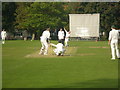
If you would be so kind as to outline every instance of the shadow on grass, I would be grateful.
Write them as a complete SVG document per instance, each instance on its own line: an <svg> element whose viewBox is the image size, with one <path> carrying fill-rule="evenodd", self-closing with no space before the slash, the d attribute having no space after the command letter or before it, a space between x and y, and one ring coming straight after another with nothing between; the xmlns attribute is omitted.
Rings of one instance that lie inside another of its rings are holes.
<svg viewBox="0 0 120 90"><path fill-rule="evenodd" d="M100 79L96 80L91 80L84 82L71 83L64 85L66 84L60 85L49 87L48 88L113 88L113 90L115 90L115 88L118 88L118 80L116 79ZM100 90L101 90L102 89L100 89ZM105 90L106 90L107 89L105 89Z"/></svg>
<svg viewBox="0 0 120 90"><path fill-rule="evenodd" d="M58 89L63 90L119 90L118 85L118 80L116 79L99 79L97 80L91 80L84 82L70 83L69 84L57 85L49 87L39 88L38 87L34 88L4 88L1 90L47 90L45 89L50 90L54 90L52 89L56 90L60 90ZM56 83L59 84L59 83L60 82Z"/></svg>

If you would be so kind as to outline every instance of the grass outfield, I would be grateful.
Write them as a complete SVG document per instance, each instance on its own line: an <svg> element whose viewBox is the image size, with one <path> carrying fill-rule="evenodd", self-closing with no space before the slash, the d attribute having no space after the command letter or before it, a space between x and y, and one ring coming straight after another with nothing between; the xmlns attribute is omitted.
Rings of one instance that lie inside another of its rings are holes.
<svg viewBox="0 0 120 90"><path fill-rule="evenodd" d="M44 56L37 55L41 46L40 42L38 40L34 41L23 41L19 40L17 41L12 40L14 41L6 41L6 44L4 44L2 49L3 57L2 63L3 67L3 79L2 84L3 82L3 88L117 88L118 86L118 60L115 61L111 61L111 58L110 49L106 41L95 42L93 41L71 41L70 43L70 47L68 47L66 51L65 56L60 56L60 57L52 55ZM53 41L51 42L55 43L57 42ZM49 50L49 53L53 52Z"/></svg>

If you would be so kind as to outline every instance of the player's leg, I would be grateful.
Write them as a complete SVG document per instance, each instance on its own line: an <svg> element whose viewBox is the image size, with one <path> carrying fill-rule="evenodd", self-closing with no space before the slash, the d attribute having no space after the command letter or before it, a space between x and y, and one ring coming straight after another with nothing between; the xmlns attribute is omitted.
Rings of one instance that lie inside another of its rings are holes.
<svg viewBox="0 0 120 90"><path fill-rule="evenodd" d="M54 53L56 54L57 53L57 49L53 49Z"/></svg>
<svg viewBox="0 0 120 90"><path fill-rule="evenodd" d="M43 42L41 42L42 47L41 47L39 55L40 53L41 55L45 53L44 52L45 46Z"/></svg>
<svg viewBox="0 0 120 90"><path fill-rule="evenodd" d="M68 44L68 38L65 38L65 45L67 48Z"/></svg>
<svg viewBox="0 0 120 90"><path fill-rule="evenodd" d="M56 55L58 55L59 54L57 49L55 49L53 50Z"/></svg>
<svg viewBox="0 0 120 90"><path fill-rule="evenodd" d="M65 46L67 46L67 39L65 37Z"/></svg>
<svg viewBox="0 0 120 90"><path fill-rule="evenodd" d="M6 43L5 42L5 38L6 37L2 36L2 44Z"/></svg>
<svg viewBox="0 0 120 90"><path fill-rule="evenodd" d="M115 43L111 43L111 49L112 55L112 59L115 59Z"/></svg>
<svg viewBox="0 0 120 90"><path fill-rule="evenodd" d="M63 56L66 50L64 49L63 48L61 55Z"/></svg>
<svg viewBox="0 0 120 90"><path fill-rule="evenodd" d="M61 42L64 46L65 44L64 43L64 39L61 39Z"/></svg>
<svg viewBox="0 0 120 90"><path fill-rule="evenodd" d="M45 48L44 55L47 55L48 53L48 43L46 41L44 42Z"/></svg>
<svg viewBox="0 0 120 90"><path fill-rule="evenodd" d="M57 56L61 56L62 52L63 51L58 51L57 54Z"/></svg>
<svg viewBox="0 0 120 90"><path fill-rule="evenodd" d="M116 54L117 58L120 58L119 47L118 48L118 43L115 44Z"/></svg>
<svg viewBox="0 0 120 90"><path fill-rule="evenodd" d="M56 55L59 56L60 56L60 52L56 49L53 50Z"/></svg>

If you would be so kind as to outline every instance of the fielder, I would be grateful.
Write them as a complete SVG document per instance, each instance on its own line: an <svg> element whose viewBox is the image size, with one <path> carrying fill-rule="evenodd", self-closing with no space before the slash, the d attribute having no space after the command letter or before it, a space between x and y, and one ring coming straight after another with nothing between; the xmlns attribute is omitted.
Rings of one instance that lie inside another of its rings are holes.
<svg viewBox="0 0 120 90"><path fill-rule="evenodd" d="M3 28L3 32L2 30L1 33L2 44L5 44L6 35L8 34L6 32Z"/></svg>
<svg viewBox="0 0 120 90"><path fill-rule="evenodd" d="M56 55L59 56L63 56L65 52L64 46L61 41L60 42L59 40L57 45L51 43L50 45L55 47L57 48L53 50Z"/></svg>
<svg viewBox="0 0 120 90"><path fill-rule="evenodd" d="M109 33L109 38L108 45L109 43L111 47L112 57L111 59L114 60L116 57L117 55L117 58L120 58L120 55L118 46L119 32L119 31L115 29L115 26L112 26L111 29L112 29ZM116 52L115 53L115 51L116 51Z"/></svg>
<svg viewBox="0 0 120 90"><path fill-rule="evenodd" d="M67 48L68 44L68 43L70 35L70 31L67 31L64 27L65 33L66 31L65 41L65 45Z"/></svg>
<svg viewBox="0 0 120 90"><path fill-rule="evenodd" d="M61 27L58 33L58 37L59 41L61 41L64 46L64 37L65 35L63 30L62 29Z"/></svg>
<svg viewBox="0 0 120 90"><path fill-rule="evenodd" d="M39 54L43 55L47 55L48 53L48 47L50 35L50 28L49 28L43 32L41 37L40 38L42 46L40 50L40 53Z"/></svg>

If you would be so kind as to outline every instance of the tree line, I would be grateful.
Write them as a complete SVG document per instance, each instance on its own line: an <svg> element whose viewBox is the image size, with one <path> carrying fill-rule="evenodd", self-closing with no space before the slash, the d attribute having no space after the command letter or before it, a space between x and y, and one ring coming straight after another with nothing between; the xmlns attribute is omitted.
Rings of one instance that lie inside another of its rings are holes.
<svg viewBox="0 0 120 90"><path fill-rule="evenodd" d="M69 29L69 14L89 14L100 13L100 32L105 32L107 37L108 37L108 32L110 31L111 27L111 25L116 25L119 29L120 23L120 2L3 2L2 5L2 28L9 32L14 33L16 29L17 30L23 31L26 30L30 33L32 34L35 33L38 39L44 29L49 27L53 30L58 29L62 27L67 27L65 28Z"/></svg>

